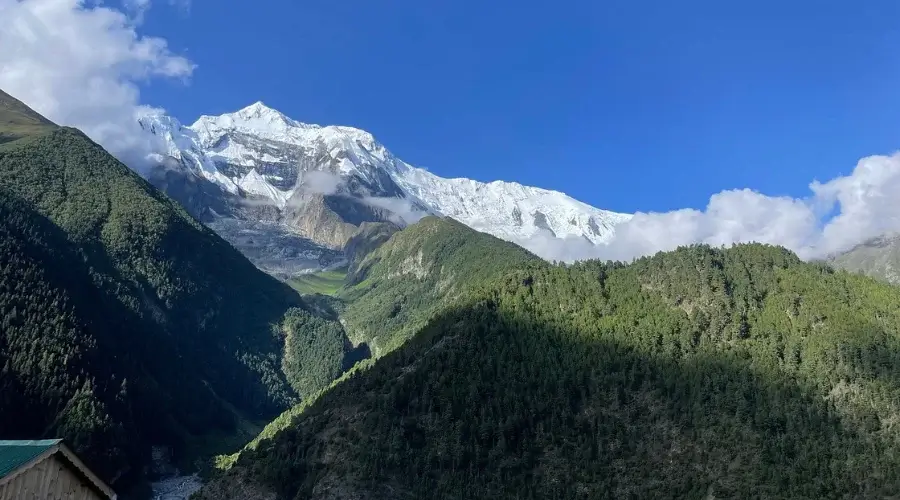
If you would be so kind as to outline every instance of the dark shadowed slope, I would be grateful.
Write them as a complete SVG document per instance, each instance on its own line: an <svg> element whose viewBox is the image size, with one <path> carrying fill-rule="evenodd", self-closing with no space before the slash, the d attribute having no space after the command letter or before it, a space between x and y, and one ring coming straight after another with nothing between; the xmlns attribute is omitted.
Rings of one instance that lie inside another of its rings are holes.
<svg viewBox="0 0 900 500"><path fill-rule="evenodd" d="M188 215L185 210L151 186L76 129L40 126L16 141L0 144L0 177L3 259L0 294L3 329L0 333L0 402L0 432L6 437L63 436L108 479L116 479L148 463L151 444L174 446L177 453L201 435L235 433L243 420L266 420L300 400L291 383L303 374L283 371L284 315L291 307L304 306L297 294L286 285L261 272L223 240ZM44 121L3 94L6 109L0 108L0 120L13 124L22 116L42 125ZM293 316L306 314L298 308Z"/></svg>
<svg viewBox="0 0 900 500"><path fill-rule="evenodd" d="M750 244L726 250L692 246L625 265L591 262L569 267L533 267L506 278L439 313L406 344L329 390L317 401L270 431L255 449L245 450L232 468L202 491L208 498L528 498L883 498L900 490L897 414L900 397L900 294L892 287L801 261L783 249Z"/></svg>
<svg viewBox="0 0 900 500"><path fill-rule="evenodd" d="M523 269L549 267L547 263L522 248L489 235L475 231L450 218L428 217L400 231L386 226L370 225L348 254L351 262L344 286L337 291L335 297L318 294L305 295L306 306L319 317L339 320L347 340L342 349L334 333L315 324L320 320L285 321L285 331L294 331L291 325L306 324L305 331L322 333L296 336L301 342L288 341L290 349L301 344L300 364L312 367L307 373L313 382L304 386L321 390L330 386L334 377L325 375L368 368L375 360L401 346L432 319L457 304L467 300L478 291L491 287L511 274ZM273 420L247 447L254 448L262 438L270 436L281 429L310 403L308 399ZM232 461L237 455L226 457L225 463ZM354 368L352 363L367 360Z"/></svg>

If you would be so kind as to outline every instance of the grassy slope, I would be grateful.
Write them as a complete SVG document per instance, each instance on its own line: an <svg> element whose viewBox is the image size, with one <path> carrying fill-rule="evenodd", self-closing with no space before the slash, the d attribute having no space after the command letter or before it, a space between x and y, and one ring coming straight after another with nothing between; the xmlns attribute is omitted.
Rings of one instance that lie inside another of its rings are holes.
<svg viewBox="0 0 900 500"><path fill-rule="evenodd" d="M297 498L659 498L876 498L900 490L900 428L895 424L900 396L900 292L867 279L804 263L783 249L751 245L725 250L691 247L641 260L629 266L587 263L567 268L540 266L515 273L434 316L415 338L280 421L256 447L244 452L229 472L204 488L205 498L230 498L239 481L242 493Z"/></svg>
<svg viewBox="0 0 900 500"><path fill-rule="evenodd" d="M356 344L369 343L376 355L384 354L401 345L438 310L471 290L492 282L519 267L546 265L543 261L519 247L486 234L474 231L452 219L429 217L399 232L386 225L368 224L369 234L354 243L353 263L349 269L316 273L294 279L289 283L300 293L326 295L334 298L308 297L309 301L319 301L331 313L340 316L350 338Z"/></svg>
<svg viewBox="0 0 900 500"><path fill-rule="evenodd" d="M51 130L57 126L32 110L16 99L0 90L0 144L16 140L21 138L38 134Z"/></svg>
<svg viewBox="0 0 900 500"><path fill-rule="evenodd" d="M338 269L307 274L298 276L291 279L287 282L296 290L302 294L312 294L335 295L344 284L347 274L347 269Z"/></svg>

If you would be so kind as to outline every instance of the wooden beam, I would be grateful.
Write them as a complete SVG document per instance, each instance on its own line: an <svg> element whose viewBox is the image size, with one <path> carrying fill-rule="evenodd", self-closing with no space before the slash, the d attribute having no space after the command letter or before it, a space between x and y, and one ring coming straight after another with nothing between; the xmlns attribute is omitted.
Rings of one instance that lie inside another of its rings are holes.
<svg viewBox="0 0 900 500"><path fill-rule="evenodd" d="M113 490L90 470L65 444L61 442L57 446L59 452L81 473L92 483L92 485L108 498L112 500L116 500L117 496Z"/></svg>

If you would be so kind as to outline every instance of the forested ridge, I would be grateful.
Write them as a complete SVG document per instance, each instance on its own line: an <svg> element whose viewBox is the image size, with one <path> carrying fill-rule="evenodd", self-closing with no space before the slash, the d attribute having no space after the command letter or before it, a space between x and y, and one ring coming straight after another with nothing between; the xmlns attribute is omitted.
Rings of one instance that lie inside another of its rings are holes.
<svg viewBox="0 0 900 500"><path fill-rule="evenodd" d="M384 224L369 224L351 241L348 253L350 264L344 285L332 295L304 294L308 315L301 317L287 316L282 328L287 334L285 366L303 376L301 384L305 394L313 399L357 370L365 370L379 358L401 346L432 319L457 302L466 300L474 290L489 286L515 270L548 264L520 247L487 234L474 231L452 219L431 216L399 232L392 226ZM246 447L252 448L284 427L294 415L304 410L311 401L306 397L302 404L293 407L268 424ZM219 458L222 463L231 464L239 453Z"/></svg>
<svg viewBox="0 0 900 500"><path fill-rule="evenodd" d="M140 480L149 461L151 444L173 447L177 457L188 458L210 436L248 438L254 423L265 422L304 398L306 370L317 370L317 366L291 364L298 357L285 355L285 342L310 333L296 327L307 324L340 334L340 326L331 319L313 319L304 301L288 286L258 270L236 250L80 132L50 125L0 144L0 354L0 434L4 438L64 437L105 480L121 488ZM0 107L0 130L14 130L4 123L17 123L7 109Z"/></svg>
<svg viewBox="0 0 900 500"><path fill-rule="evenodd" d="M543 265L542 260L520 247L487 234L474 231L454 220L430 216L392 236L379 246L373 246L362 256L357 256L348 276L346 286L337 292L336 306L352 340L368 343L376 355L387 353L401 345L443 307L465 295L472 289L495 281L511 270L530 265ZM375 235L382 238L388 234L380 232Z"/></svg>
<svg viewBox="0 0 900 500"><path fill-rule="evenodd" d="M900 491L898 407L900 400L900 293L894 288L820 264L806 264L784 249L760 245L743 245L725 250L695 245L628 264L589 262L568 266L529 264L491 283L480 283L429 320L407 343L334 385L313 402L286 414L240 455L235 464L202 491L204 498L262 498L269 494L285 498L886 498Z"/></svg>
<svg viewBox="0 0 900 500"><path fill-rule="evenodd" d="M77 130L57 127L0 91L0 438L63 437L104 478L121 491L143 480L152 445L170 445L184 459L209 442L226 452L251 438L258 425L280 414L239 454L222 461L224 469L199 495L206 498L893 498L900 489L900 289L818 263L805 263L783 248L752 244L722 250L698 245L624 263L548 264L521 248L447 219L429 217L403 231L389 225L369 225L351 243L347 282L331 296L299 294L260 271L223 240Z"/></svg>

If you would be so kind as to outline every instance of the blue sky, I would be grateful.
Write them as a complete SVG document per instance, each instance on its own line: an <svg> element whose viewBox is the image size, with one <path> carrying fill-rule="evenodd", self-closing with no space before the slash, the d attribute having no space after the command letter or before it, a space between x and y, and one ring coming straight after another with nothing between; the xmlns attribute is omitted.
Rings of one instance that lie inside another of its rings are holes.
<svg viewBox="0 0 900 500"><path fill-rule="evenodd" d="M0 87L58 123L78 127L138 172L156 165L165 151L136 121L148 105L165 108L186 123L203 114L229 113L260 99L303 121L357 126L371 131L401 158L445 176L511 180L558 189L601 208L637 213L603 245L585 247L569 240L537 238L528 247L563 260L595 257L625 259L698 242L717 246L752 241L783 245L804 258L824 257L884 233L900 233L900 161L897 118L899 4L882 0L851 2L719 2L554 2L551 8L530 3L412 2L226 2L189 0L0 0Z"/></svg>
<svg viewBox="0 0 900 500"><path fill-rule="evenodd" d="M861 156L892 152L898 145L900 14L900 3L890 1L848 2L594 1L522 2L305 1L221 2L194 0L187 14L160 7L150 10L140 30L166 39L171 49L198 64L189 84L155 80L142 91L142 101L165 108L188 123L201 114L219 114L261 100L301 121L353 125L370 131L401 158L445 176L464 176L483 180L504 179L561 190L596 206L621 211L704 208L711 194L724 189L749 187L771 195L806 196L809 182L849 172Z"/></svg>

